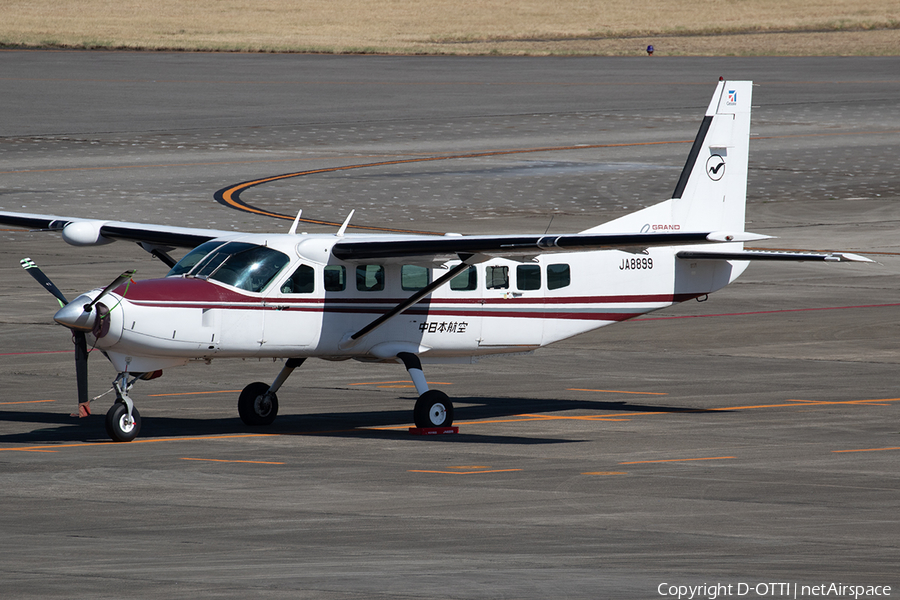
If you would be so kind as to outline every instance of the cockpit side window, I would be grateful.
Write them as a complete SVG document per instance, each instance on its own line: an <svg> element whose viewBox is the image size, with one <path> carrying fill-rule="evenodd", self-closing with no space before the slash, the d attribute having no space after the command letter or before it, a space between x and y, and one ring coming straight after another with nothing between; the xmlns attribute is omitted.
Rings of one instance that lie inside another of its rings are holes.
<svg viewBox="0 0 900 600"><path fill-rule="evenodd" d="M316 290L314 281L315 271L311 266L301 264L287 280L281 285L281 292L289 294L312 293Z"/></svg>

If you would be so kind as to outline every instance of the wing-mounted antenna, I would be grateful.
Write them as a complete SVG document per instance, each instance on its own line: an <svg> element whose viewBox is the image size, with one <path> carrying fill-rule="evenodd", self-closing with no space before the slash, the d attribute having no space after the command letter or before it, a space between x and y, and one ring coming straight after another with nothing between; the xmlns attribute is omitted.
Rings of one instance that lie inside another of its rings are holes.
<svg viewBox="0 0 900 600"><path fill-rule="evenodd" d="M337 237L343 237L351 219L356 209L352 209L345 220L336 234Z"/></svg>
<svg viewBox="0 0 900 600"><path fill-rule="evenodd" d="M296 235L296 234L302 213L302 208L301 208L293 222L291 227L289 231L289 235Z"/></svg>

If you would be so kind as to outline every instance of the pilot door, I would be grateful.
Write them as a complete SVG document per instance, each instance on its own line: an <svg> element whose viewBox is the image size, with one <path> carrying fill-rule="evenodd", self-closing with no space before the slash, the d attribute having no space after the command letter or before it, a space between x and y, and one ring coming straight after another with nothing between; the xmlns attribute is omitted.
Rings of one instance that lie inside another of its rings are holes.
<svg viewBox="0 0 900 600"><path fill-rule="evenodd" d="M313 266L302 264L295 268L289 277L278 285L274 285L265 298L262 314L262 353L267 354L275 354L289 356L299 348L305 348L318 342L321 330L323 303L322 295L315 292L321 286Z"/></svg>

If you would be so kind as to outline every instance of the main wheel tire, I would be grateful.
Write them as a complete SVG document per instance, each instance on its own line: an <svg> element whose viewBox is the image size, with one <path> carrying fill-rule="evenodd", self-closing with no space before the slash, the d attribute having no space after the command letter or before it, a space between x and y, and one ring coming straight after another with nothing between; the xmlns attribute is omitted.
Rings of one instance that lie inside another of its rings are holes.
<svg viewBox="0 0 900 600"><path fill-rule="evenodd" d="M137 408L132 408L132 421L128 423L128 412L127 407L124 402L115 402L106 415L105 425L107 433L112 440L116 442L129 442L135 439L140 431L141 423L141 419L140 414Z"/></svg>
<svg viewBox="0 0 900 600"><path fill-rule="evenodd" d="M438 390L429 390L423 394L417 399L414 410L414 421L417 428L451 427L453 420L453 405L449 398L445 393Z"/></svg>
<svg viewBox="0 0 900 600"><path fill-rule="evenodd" d="M255 382L246 386L240 395L238 402L238 409L241 420L248 426L262 426L271 424L276 418L278 410L278 402L276 393L268 393L270 385L260 382Z"/></svg>

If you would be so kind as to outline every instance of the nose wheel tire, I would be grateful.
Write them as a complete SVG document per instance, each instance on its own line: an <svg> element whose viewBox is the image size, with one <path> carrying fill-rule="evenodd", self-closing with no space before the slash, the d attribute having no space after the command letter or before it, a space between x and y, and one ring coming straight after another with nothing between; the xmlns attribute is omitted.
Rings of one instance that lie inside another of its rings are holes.
<svg viewBox="0 0 900 600"><path fill-rule="evenodd" d="M270 385L260 382L255 382L246 386L240 395L238 402L238 409L241 420L248 426L262 426L271 424L276 418L278 410L277 394L268 392Z"/></svg>
<svg viewBox="0 0 900 600"><path fill-rule="evenodd" d="M446 427L451 427L453 420L453 405L449 398L445 393L438 390L429 390L421 395L416 402L414 410L414 420L416 427L421 428Z"/></svg>
<svg viewBox="0 0 900 600"><path fill-rule="evenodd" d="M141 423L141 418L137 409L133 407L131 418L129 420L127 406L122 402L116 402L107 412L105 424L107 433L112 440L118 442L129 442L135 439L140 431Z"/></svg>

